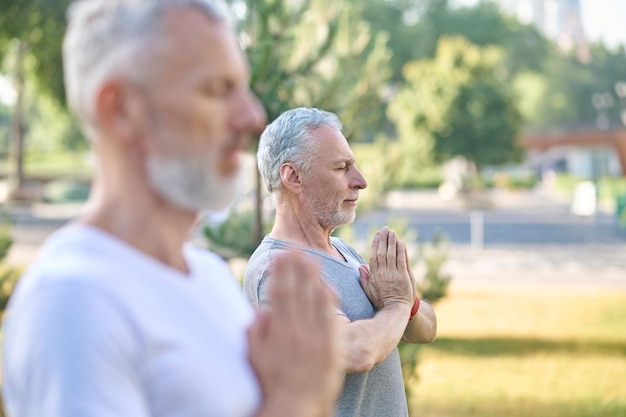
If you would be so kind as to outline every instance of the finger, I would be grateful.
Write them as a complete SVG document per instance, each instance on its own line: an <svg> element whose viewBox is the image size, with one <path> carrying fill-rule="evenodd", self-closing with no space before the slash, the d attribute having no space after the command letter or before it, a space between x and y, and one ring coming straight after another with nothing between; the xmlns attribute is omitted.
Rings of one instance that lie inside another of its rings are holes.
<svg viewBox="0 0 626 417"><path fill-rule="evenodd" d="M359 268L359 281L362 288L364 289L368 286L369 280L369 271L366 265L361 265Z"/></svg>
<svg viewBox="0 0 626 417"><path fill-rule="evenodd" d="M417 296L417 282L411 269L411 266L408 254L408 250L405 243L401 242L399 243L403 246L402 250L404 253L404 260L405 266L410 278L413 297L414 300ZM401 254L399 252L399 260L400 258ZM400 265L399 268L401 267Z"/></svg>
<svg viewBox="0 0 626 417"><path fill-rule="evenodd" d="M248 356L255 371L257 371L257 367L258 363L254 360L262 355L262 351L264 348L267 338L269 323L267 314L263 313L258 313L254 322L247 328L248 352Z"/></svg>
<svg viewBox="0 0 626 417"><path fill-rule="evenodd" d="M380 232L376 232L376 233L372 241L370 256L369 263L371 268L378 268L379 266L378 264L377 253L380 237Z"/></svg>
<svg viewBox="0 0 626 417"><path fill-rule="evenodd" d="M250 341L255 340L260 340L266 336L268 331L268 327L269 323L267 313L260 311L256 313L256 317L253 323L248 327L247 332L248 338Z"/></svg>
<svg viewBox="0 0 626 417"><path fill-rule="evenodd" d="M398 241L396 246L397 248L397 256L396 260L398 269L401 271L405 270L409 271L408 264L408 256L406 246L404 242L400 241Z"/></svg>
<svg viewBox="0 0 626 417"><path fill-rule="evenodd" d="M388 233L389 229L386 226L381 229L380 233L380 237L378 241L378 246L376 251L376 255L379 267L386 267L387 265L388 238Z"/></svg>
<svg viewBox="0 0 626 417"><path fill-rule="evenodd" d="M389 265L397 267L397 241L398 243L397 235L394 230L390 230L388 234L387 262L387 265Z"/></svg>

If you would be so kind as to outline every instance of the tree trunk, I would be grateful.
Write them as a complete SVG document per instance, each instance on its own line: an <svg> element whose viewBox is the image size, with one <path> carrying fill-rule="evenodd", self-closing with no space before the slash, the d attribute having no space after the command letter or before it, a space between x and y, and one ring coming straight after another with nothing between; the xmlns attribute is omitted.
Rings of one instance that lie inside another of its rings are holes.
<svg viewBox="0 0 626 417"><path fill-rule="evenodd" d="M19 41L14 73L14 86L16 90L16 101L14 105L11 121L11 133L9 159L9 170L8 174L9 182L9 199L20 199L25 197L23 187L24 183L23 162L24 135L25 131L24 126L24 60L27 50L27 45L24 41Z"/></svg>

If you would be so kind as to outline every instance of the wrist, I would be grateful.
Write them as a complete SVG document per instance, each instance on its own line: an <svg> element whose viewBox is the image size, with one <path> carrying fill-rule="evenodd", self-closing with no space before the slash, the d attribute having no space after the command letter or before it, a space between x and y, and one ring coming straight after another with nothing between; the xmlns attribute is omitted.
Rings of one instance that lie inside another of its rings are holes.
<svg viewBox="0 0 626 417"><path fill-rule="evenodd" d="M417 314L421 301L419 297L416 297L410 313L410 317L409 320L412 320Z"/></svg>

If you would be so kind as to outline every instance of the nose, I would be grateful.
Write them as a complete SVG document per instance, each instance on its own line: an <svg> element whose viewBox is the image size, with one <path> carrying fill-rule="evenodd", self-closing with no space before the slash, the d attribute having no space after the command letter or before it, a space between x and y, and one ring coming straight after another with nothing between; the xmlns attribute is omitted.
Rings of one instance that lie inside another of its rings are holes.
<svg viewBox="0 0 626 417"><path fill-rule="evenodd" d="M353 179L351 184L352 188L357 189L365 189L367 186L367 182L359 170L355 167L355 175Z"/></svg>
<svg viewBox="0 0 626 417"><path fill-rule="evenodd" d="M248 89L246 89L240 93L240 101L239 106L237 106L235 117L235 127L240 134L259 133L264 129L267 119L266 113L264 108L254 93Z"/></svg>

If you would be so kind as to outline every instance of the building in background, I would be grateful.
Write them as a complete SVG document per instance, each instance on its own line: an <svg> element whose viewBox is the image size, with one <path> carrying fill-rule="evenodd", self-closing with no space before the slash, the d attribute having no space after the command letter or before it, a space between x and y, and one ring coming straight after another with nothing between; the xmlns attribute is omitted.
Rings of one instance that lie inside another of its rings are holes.
<svg viewBox="0 0 626 417"><path fill-rule="evenodd" d="M522 23L535 25L539 31L557 43L562 50L568 51L575 50L578 57L582 62L588 62L590 57L587 39L583 28L581 15L580 0L497 0L504 11L515 15Z"/></svg>

